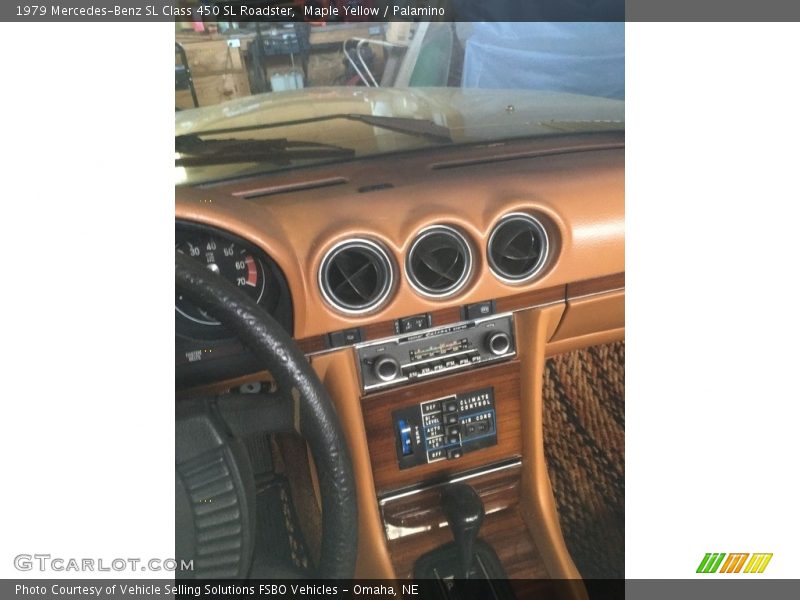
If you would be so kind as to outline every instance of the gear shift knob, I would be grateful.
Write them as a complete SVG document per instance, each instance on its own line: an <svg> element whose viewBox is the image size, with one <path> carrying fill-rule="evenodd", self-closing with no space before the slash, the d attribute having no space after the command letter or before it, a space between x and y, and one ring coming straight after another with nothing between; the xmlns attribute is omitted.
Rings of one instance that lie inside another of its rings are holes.
<svg viewBox="0 0 800 600"><path fill-rule="evenodd" d="M453 534L458 551L464 578L468 578L474 558L473 552L474 544L485 515L483 503L478 495L472 487L463 483L447 485L441 492L441 505Z"/></svg>

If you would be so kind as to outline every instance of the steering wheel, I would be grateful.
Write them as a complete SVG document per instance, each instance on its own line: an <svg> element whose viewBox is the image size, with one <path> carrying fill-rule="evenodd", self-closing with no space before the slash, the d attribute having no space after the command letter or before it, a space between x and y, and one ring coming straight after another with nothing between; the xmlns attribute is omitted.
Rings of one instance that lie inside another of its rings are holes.
<svg viewBox="0 0 800 600"><path fill-rule="evenodd" d="M277 385L277 391L266 395L232 395L176 401L176 560L193 560L193 571L176 573L177 577L218 578L277 578L296 577L351 578L354 573L357 544L357 509L352 465L341 426L328 393L291 337L261 306L222 277L205 268L194 259L176 252L176 288L215 317L246 345L272 375ZM320 559L315 573L299 573L253 559L253 551L256 538L255 486L253 470L241 439L243 435L260 432L265 434L296 430L307 441L317 472L321 499L322 533Z"/></svg>

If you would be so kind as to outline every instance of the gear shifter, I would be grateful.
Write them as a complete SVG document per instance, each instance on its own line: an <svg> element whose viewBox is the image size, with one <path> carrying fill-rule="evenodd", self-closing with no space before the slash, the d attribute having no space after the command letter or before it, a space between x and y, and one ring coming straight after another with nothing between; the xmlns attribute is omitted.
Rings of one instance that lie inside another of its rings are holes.
<svg viewBox="0 0 800 600"><path fill-rule="evenodd" d="M457 483L446 486L441 493L441 505L453 534L459 557L464 579L469 577L469 573L474 561L474 546L485 515L483 503L478 495L472 487L463 483Z"/></svg>

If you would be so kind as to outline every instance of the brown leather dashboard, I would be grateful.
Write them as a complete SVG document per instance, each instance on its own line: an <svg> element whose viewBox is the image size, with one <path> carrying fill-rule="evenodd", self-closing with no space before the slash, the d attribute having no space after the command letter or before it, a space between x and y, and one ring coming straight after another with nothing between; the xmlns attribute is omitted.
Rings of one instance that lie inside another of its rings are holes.
<svg viewBox="0 0 800 600"><path fill-rule="evenodd" d="M562 538L544 457L542 423L542 379L546 355L624 337L624 133L605 133L542 138L487 145L453 147L287 171L199 187L176 188L176 219L224 230L263 250L281 268L293 300L294 335L329 392L345 428L357 480L360 527L357 575L372 578L405 577L418 554L450 538L437 519L430 535L393 539L386 532L396 509L424 514L427 491L413 497L413 506L378 503L378 494L506 460L518 460L509 488L486 532L502 554L509 573L571 579L579 576ZM394 336L395 319L427 313L431 327L461 321L464 305L494 299L498 313L515 312L517 355L513 361L376 393L363 394L352 349L324 353L328 333L359 327L363 341ZM391 410L442 395L445 388L455 392L492 385L497 399L497 444L465 456L400 472L393 442ZM350 316L329 305L319 288L318 273L327 253L340 242L353 238L371 239L384 248L395 267L394 286L387 299L372 312ZM464 234L472 251L473 267L469 280L452 295L440 299L424 296L411 285L404 271L409 250L420 232L435 225L450 226ZM550 252L543 268L530 279L518 284L503 282L489 267L487 244L499 221L510 213L522 213L536 217L546 229ZM205 386L202 393L218 393L244 382L264 380L264 372Z"/></svg>
<svg viewBox="0 0 800 600"><path fill-rule="evenodd" d="M293 298L295 339L309 338L356 326L364 327L415 314L438 311L483 300L510 298L545 290L556 290L555 300L564 298L568 285L589 297L603 288L580 290L581 281L609 282L608 291L624 287L624 134L605 133L519 141L489 146L445 148L429 152L379 157L360 161L295 170L202 187L176 188L176 219L215 226L252 242L275 260L285 274ZM324 254L338 242L354 237L376 240L388 250L397 266L396 286L387 301L372 313L354 316L341 313L325 302L316 279ZM469 281L455 296L439 299L419 295L402 275L405 255L416 234L430 225L452 225L465 233L474 251L474 270ZM540 276L518 286L501 281L487 268L487 238L497 221L510 212L532 213L546 222L551 243L548 261ZM604 304L606 312L624 310L624 303ZM581 336L580 321L571 325L570 335ZM624 315L610 316L610 323L624 322Z"/></svg>

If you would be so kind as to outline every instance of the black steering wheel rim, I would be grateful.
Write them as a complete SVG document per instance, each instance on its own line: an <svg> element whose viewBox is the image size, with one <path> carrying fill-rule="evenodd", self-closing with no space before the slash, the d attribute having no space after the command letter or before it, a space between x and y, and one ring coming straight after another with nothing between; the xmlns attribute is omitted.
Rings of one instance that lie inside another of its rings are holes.
<svg viewBox="0 0 800 600"><path fill-rule="evenodd" d="M342 428L327 391L290 335L257 303L226 280L205 268L195 260L176 251L176 286L192 300L204 306L246 346L272 375L281 391L295 403L294 427L308 443L317 471L322 509L322 534L320 558L315 576L325 578L350 578L354 575L357 544L357 510L354 475Z"/></svg>

